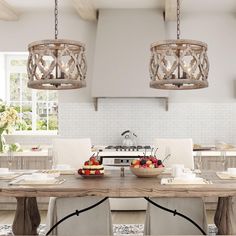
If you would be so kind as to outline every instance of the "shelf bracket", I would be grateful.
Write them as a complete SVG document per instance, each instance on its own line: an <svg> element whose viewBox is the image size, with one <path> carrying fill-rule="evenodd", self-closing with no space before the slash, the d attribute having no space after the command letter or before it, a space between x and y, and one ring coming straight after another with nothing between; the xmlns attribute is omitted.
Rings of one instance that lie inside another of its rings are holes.
<svg viewBox="0 0 236 236"><path fill-rule="evenodd" d="M164 100L165 104L165 110L168 111L169 109L169 101L168 97L163 97L162 99Z"/></svg>
<svg viewBox="0 0 236 236"><path fill-rule="evenodd" d="M94 107L95 111L98 111L98 97L94 97L93 99Z"/></svg>

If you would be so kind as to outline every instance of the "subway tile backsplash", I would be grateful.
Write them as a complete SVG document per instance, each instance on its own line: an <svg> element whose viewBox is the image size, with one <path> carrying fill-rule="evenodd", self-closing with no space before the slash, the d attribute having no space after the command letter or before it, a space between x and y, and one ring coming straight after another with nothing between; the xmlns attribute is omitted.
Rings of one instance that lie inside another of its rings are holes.
<svg viewBox="0 0 236 236"><path fill-rule="evenodd" d="M110 144L120 144L122 139L121 134L125 130L129 129L138 134L137 143L142 145L147 144L152 144L155 138L193 138L194 143L209 144L215 144L216 140L236 144L236 103L169 103L169 111L165 111L165 105L163 101L153 98L133 99L113 98L105 99L99 99L98 111L95 111L93 103L60 103L59 108L59 132L60 136L69 137L90 137L93 144L107 145Z"/></svg>

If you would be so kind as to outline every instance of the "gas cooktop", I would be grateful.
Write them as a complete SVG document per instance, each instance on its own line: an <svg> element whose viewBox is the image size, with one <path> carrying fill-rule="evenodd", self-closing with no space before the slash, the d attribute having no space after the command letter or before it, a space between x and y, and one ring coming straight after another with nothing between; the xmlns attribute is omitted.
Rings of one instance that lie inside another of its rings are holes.
<svg viewBox="0 0 236 236"><path fill-rule="evenodd" d="M129 146L123 146L121 145L115 146L109 145L111 146L106 146L104 150L105 151L143 151L147 150L145 151L149 151L151 150L151 146L149 145L145 145Z"/></svg>

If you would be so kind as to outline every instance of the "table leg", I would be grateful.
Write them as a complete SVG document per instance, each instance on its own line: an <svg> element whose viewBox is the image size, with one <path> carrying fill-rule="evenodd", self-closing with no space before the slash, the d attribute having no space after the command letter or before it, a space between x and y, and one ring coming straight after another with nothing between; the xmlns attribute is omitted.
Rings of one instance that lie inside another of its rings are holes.
<svg viewBox="0 0 236 236"><path fill-rule="evenodd" d="M18 197L17 200L17 207L13 224L12 228L14 235L37 235L37 229L41 221L36 198Z"/></svg>
<svg viewBox="0 0 236 236"><path fill-rule="evenodd" d="M233 211L233 206L232 197L219 197L218 199L218 203L217 208L214 219L214 221L218 229L218 234L221 235L235 235L236 233L236 220L235 216L236 212Z"/></svg>

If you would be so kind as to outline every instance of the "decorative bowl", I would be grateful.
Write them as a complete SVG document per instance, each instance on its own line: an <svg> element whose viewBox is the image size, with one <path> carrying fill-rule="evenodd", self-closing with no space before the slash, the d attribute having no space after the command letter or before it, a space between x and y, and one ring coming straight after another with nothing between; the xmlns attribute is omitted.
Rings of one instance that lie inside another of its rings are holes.
<svg viewBox="0 0 236 236"><path fill-rule="evenodd" d="M144 177L146 178L151 177L155 177L159 175L163 172L165 168L164 167L156 168L135 168L130 166L130 169L132 173L138 177Z"/></svg>

